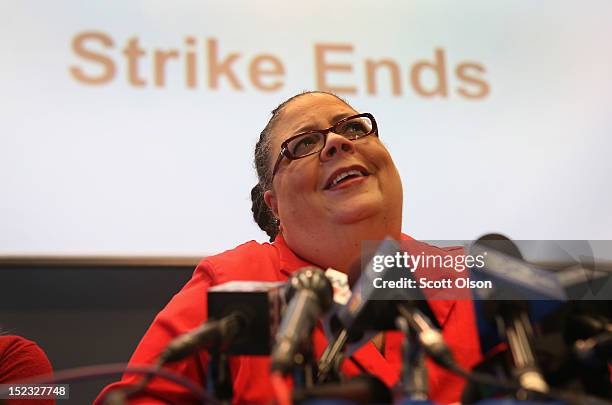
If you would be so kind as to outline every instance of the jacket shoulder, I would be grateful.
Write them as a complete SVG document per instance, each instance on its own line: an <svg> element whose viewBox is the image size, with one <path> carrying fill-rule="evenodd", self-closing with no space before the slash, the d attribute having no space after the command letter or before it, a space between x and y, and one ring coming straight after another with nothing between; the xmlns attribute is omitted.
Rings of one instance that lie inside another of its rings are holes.
<svg viewBox="0 0 612 405"><path fill-rule="evenodd" d="M280 261L278 248L271 244L267 243L259 243L255 241L249 241L234 248L218 254L206 257L199 263L198 268L207 272L213 281L213 284L218 284L230 281L242 280L275 281L277 280L280 267Z"/></svg>

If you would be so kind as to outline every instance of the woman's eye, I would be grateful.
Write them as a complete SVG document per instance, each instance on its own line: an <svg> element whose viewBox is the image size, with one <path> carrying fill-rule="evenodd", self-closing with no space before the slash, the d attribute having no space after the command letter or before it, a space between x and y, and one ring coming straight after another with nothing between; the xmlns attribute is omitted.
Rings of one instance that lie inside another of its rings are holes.
<svg viewBox="0 0 612 405"><path fill-rule="evenodd" d="M369 130L365 125L363 122L355 121L357 122L350 122L343 126L342 130L342 134L353 135L363 135L368 134Z"/></svg>
<svg viewBox="0 0 612 405"><path fill-rule="evenodd" d="M314 147L317 143L317 138L313 136L305 136L307 137L300 138L294 145L292 149L292 153L297 156L299 156L303 154L308 153L314 149Z"/></svg>

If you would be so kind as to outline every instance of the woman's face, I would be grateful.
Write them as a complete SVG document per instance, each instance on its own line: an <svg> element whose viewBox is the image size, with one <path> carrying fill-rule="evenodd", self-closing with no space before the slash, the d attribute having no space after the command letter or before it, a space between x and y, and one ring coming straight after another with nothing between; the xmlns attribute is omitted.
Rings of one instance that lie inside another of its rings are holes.
<svg viewBox="0 0 612 405"><path fill-rule="evenodd" d="M398 216L401 223L402 189L400 177L388 151L375 135L352 141L334 133L329 133L325 148L319 153L296 160L283 159L274 178L272 190L266 192L264 198L276 217L281 220L281 229L286 238L291 233L308 233L315 236L318 230L325 230L321 225L348 225L377 215ZM336 97L323 93L313 93L297 97L285 107L278 122L273 128L271 165L277 160L282 141L297 134L308 130L329 128L341 119L358 113ZM340 174L352 169L367 175L353 177L330 187L330 182Z"/></svg>

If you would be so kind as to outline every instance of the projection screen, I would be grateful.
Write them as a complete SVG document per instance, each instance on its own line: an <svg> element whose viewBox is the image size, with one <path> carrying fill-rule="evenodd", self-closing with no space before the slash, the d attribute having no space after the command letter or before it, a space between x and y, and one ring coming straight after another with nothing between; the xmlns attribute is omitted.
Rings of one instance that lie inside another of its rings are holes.
<svg viewBox="0 0 612 405"><path fill-rule="evenodd" d="M370 112L378 119L381 139L391 152L404 183L404 232L421 239L472 239L493 230L518 239L612 239L611 193L612 69L612 3L605 1L570 2L521 0L509 2L475 1L210 1L23 1L0 3L2 58L0 128L0 255L109 256L201 256L222 251L248 240L268 240L252 220L250 191L256 181L253 165L253 148L274 107L288 97L305 90L327 90L344 97L359 111Z"/></svg>

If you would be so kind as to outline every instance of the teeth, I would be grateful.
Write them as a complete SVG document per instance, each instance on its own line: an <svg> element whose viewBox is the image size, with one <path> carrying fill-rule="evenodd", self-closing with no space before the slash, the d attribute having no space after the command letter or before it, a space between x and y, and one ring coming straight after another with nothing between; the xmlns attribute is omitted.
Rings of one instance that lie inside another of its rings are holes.
<svg viewBox="0 0 612 405"><path fill-rule="evenodd" d="M352 175L363 176L363 175L360 171L356 170L350 170L345 172L341 173L332 181L331 186L332 187L336 185L342 180L347 177Z"/></svg>

